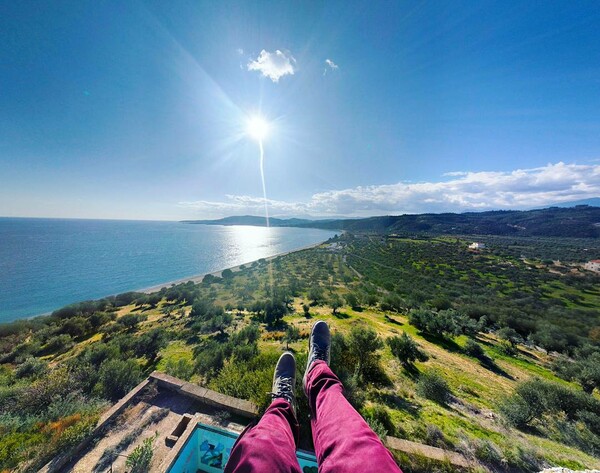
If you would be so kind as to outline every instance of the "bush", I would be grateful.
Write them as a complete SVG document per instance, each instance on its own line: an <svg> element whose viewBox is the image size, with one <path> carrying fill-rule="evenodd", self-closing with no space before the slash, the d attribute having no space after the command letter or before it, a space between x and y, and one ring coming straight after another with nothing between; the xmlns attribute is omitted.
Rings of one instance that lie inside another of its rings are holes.
<svg viewBox="0 0 600 473"><path fill-rule="evenodd" d="M140 368L136 362L132 360L107 360L100 366L99 379L99 387L104 397L113 401L120 399L138 383L141 377L141 373Z"/></svg>
<svg viewBox="0 0 600 473"><path fill-rule="evenodd" d="M483 359L487 358L485 352L480 344L471 339L468 339L464 347L464 351L466 355L479 359Z"/></svg>
<svg viewBox="0 0 600 473"><path fill-rule="evenodd" d="M522 343L523 339L519 333L512 328L508 327L504 327L496 332L496 334L500 339L504 340L510 344L514 349L518 343Z"/></svg>
<svg viewBox="0 0 600 473"><path fill-rule="evenodd" d="M15 376L18 378L36 378L46 373L48 368L46 363L38 358L30 357L25 360L15 371Z"/></svg>
<svg viewBox="0 0 600 473"><path fill-rule="evenodd" d="M375 425L383 427L383 430L385 430L385 434L382 440L385 440L385 435L394 435L396 430L389 413L387 409L380 405L375 405L375 406L366 408L361 412L366 421L372 426Z"/></svg>
<svg viewBox="0 0 600 473"><path fill-rule="evenodd" d="M120 318L119 318L117 322L128 330L133 332L142 321L146 320L146 316L139 314L133 314L129 313L124 315Z"/></svg>
<svg viewBox="0 0 600 473"><path fill-rule="evenodd" d="M354 326L346 340L346 346L351 362L351 366L355 366L355 373L359 379L372 382L379 382L382 374L382 372L379 361L380 357L377 351L383 347L383 343L375 330L368 327L360 327Z"/></svg>
<svg viewBox="0 0 600 473"><path fill-rule="evenodd" d="M84 317L78 316L65 320L60 329L61 333L67 334L75 338L83 336L90 332L92 329L92 325L88 319Z"/></svg>
<svg viewBox="0 0 600 473"><path fill-rule="evenodd" d="M594 353L587 358L578 362L579 373L576 374L575 378L582 387L585 392L591 394L595 388L600 388L600 353Z"/></svg>
<svg viewBox="0 0 600 473"><path fill-rule="evenodd" d="M39 413L45 410L56 397L66 396L70 392L79 389L78 381L73 374L66 367L62 366L51 371L46 375L39 378L24 389L21 393L15 404L11 408L18 412L25 413Z"/></svg>
<svg viewBox="0 0 600 473"><path fill-rule="evenodd" d="M168 360L165 367L165 372L170 375L188 382L194 373L194 364L190 361L186 359L180 359L176 361L172 360Z"/></svg>
<svg viewBox="0 0 600 473"><path fill-rule="evenodd" d="M434 371L429 371L421 374L417 383L417 393L422 396L437 403L444 405L449 401L451 392L447 383L443 377L438 373Z"/></svg>
<svg viewBox="0 0 600 473"><path fill-rule="evenodd" d="M537 410L517 394L506 398L499 403L499 410L508 423L516 427L523 428L526 426L539 415Z"/></svg>
<svg viewBox="0 0 600 473"><path fill-rule="evenodd" d="M409 315L409 323L417 328L421 331L439 337L455 334L458 332L458 328L454 320L454 311L450 310L434 311L420 309L411 311Z"/></svg>
<svg viewBox="0 0 600 473"><path fill-rule="evenodd" d="M587 416L585 411L600 416L600 401L580 391L555 383L538 379L532 379L519 384L513 393L505 398L500 405L500 411L508 422L516 427L523 428L529 425L536 420L540 419L544 414L564 414L570 421L577 417L590 419L593 423L593 416Z"/></svg>
<svg viewBox="0 0 600 473"><path fill-rule="evenodd" d="M71 349L75 345L70 335L64 334L50 338L44 348L44 352L49 353L54 353L59 354L64 353Z"/></svg>
<svg viewBox="0 0 600 473"><path fill-rule="evenodd" d="M393 355L400 360L403 365L408 366L412 364L416 361L426 361L428 358L424 352L420 350L419 345L414 340L414 339L404 332L400 337L396 336L388 338L386 342L390 348Z"/></svg>
<svg viewBox="0 0 600 473"><path fill-rule="evenodd" d="M222 368L225 360L231 355L232 347L228 344L220 344L211 340L198 348L195 358L196 360L196 370L203 376L210 378L217 374Z"/></svg>
<svg viewBox="0 0 600 473"><path fill-rule="evenodd" d="M150 361L154 361L158 355L159 351L167 345L167 335L164 329L160 328L155 328L137 338L135 349L136 356L145 356Z"/></svg>
<svg viewBox="0 0 600 473"><path fill-rule="evenodd" d="M128 457L126 461L126 466L130 469L130 473L144 473L148 471L153 455L153 442L158 435L151 437L144 440L141 445L137 446Z"/></svg>

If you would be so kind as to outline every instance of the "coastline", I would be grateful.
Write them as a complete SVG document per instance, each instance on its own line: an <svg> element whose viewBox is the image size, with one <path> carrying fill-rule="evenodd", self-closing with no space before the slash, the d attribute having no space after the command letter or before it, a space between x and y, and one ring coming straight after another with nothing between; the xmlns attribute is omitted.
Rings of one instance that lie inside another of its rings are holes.
<svg viewBox="0 0 600 473"><path fill-rule="evenodd" d="M171 286L188 282L201 283L205 276L210 275L217 277L221 277L223 271L229 269L233 271L234 273L240 271L240 266L248 266L260 260L251 260L232 267L225 268L212 272L195 275L179 279L132 291L133 292L138 292L148 294L160 291L163 288L167 288ZM259 258L270 261L276 258L297 252L319 247L324 244L327 240L276 254L265 258Z"/></svg>
<svg viewBox="0 0 600 473"><path fill-rule="evenodd" d="M0 326L14 323L20 320L25 321L30 321L37 318L48 317L55 311L72 304L76 304L80 302L98 300L109 297L128 292L138 292L148 294L160 291L163 288L178 284L189 282L200 283L206 275L221 276L223 271L229 269L235 272L239 271L242 265L248 266L259 260L271 261L275 258L296 252L318 247L324 244L332 237L334 233L345 233L344 232L331 232L330 236L322 236L323 239L317 242L280 252L272 255L259 258L240 263L234 266L222 268L204 273L199 273L173 280L169 280L150 286L146 286L123 289L118 292L110 292L100 295L87 298L83 297L73 301L56 306L52 310L48 310L7 320L0 321Z"/></svg>

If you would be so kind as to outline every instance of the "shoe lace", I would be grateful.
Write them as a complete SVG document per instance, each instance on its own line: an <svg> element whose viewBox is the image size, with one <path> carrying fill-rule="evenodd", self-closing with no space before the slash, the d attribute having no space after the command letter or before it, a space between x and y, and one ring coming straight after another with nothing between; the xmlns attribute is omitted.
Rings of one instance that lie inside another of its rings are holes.
<svg viewBox="0 0 600 473"><path fill-rule="evenodd" d="M312 347L312 360L326 360L327 358L327 350L324 348L316 344L315 343Z"/></svg>
<svg viewBox="0 0 600 473"><path fill-rule="evenodd" d="M292 400L294 395L293 392L293 381L291 377L282 377L278 379L277 388L277 392L271 393L272 398L284 398L288 400Z"/></svg>

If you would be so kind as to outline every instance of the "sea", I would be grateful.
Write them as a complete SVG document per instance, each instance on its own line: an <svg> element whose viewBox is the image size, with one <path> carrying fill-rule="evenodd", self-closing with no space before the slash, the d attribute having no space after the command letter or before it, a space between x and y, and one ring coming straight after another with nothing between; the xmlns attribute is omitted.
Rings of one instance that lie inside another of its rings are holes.
<svg viewBox="0 0 600 473"><path fill-rule="evenodd" d="M149 287L219 270L313 245L328 239L336 233L327 230L276 227L272 228L247 226L213 226L175 222L13 218L0 218L0 323L47 313L71 303Z"/></svg>

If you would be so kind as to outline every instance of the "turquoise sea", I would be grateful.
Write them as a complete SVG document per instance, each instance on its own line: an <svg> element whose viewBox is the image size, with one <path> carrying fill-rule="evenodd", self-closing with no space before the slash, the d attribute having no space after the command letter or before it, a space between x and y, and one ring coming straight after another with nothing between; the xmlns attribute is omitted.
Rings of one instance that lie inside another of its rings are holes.
<svg viewBox="0 0 600 473"><path fill-rule="evenodd" d="M247 226L208 226L172 222L48 219L0 218L0 323L50 312L70 303L153 286L175 280L215 271L321 242L333 236L334 232L315 229L251 227Z"/></svg>

